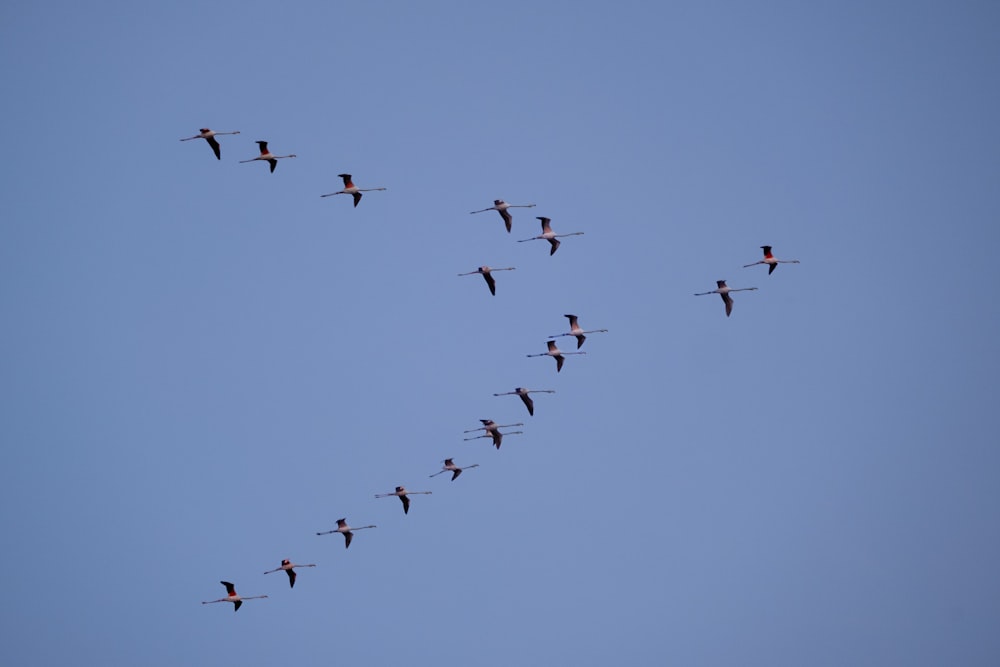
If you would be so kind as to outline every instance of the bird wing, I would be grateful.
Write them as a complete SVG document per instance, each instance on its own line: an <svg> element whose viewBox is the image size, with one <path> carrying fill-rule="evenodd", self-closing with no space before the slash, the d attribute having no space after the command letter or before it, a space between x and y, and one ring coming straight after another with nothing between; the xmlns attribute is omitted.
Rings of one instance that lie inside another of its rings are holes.
<svg viewBox="0 0 1000 667"><path fill-rule="evenodd" d="M348 531L344 533L345 541L345 549L350 547L351 542L353 537L353 533L349 531Z"/></svg>
<svg viewBox="0 0 1000 667"><path fill-rule="evenodd" d="M293 569L289 569L286 571L289 579L290 587L294 587L297 575Z"/></svg>
<svg viewBox="0 0 1000 667"><path fill-rule="evenodd" d="M451 479L451 481L453 481L462 473L462 469L461 468L457 468L453 470L453 475Z"/></svg>
<svg viewBox="0 0 1000 667"><path fill-rule="evenodd" d="M270 159L268 160L270 167L270 172L273 173L277 165L277 160L275 159Z"/></svg>
<svg viewBox="0 0 1000 667"><path fill-rule="evenodd" d="M548 239L551 245L550 256L555 254L556 251L561 244L561 243L557 238Z"/></svg>
<svg viewBox="0 0 1000 667"><path fill-rule="evenodd" d="M238 610L241 606L242 604L242 600L236 600L234 603L234 612Z"/></svg>
<svg viewBox="0 0 1000 667"><path fill-rule="evenodd" d="M512 228L512 218L507 210L499 210L499 212L504 221L507 232L510 233Z"/></svg>
<svg viewBox="0 0 1000 667"><path fill-rule="evenodd" d="M768 274L770 275L776 268L777 264L770 264Z"/></svg>
<svg viewBox="0 0 1000 667"><path fill-rule="evenodd" d="M586 336L582 334L578 334L576 337L577 341L577 349L579 349L583 344L586 339Z"/></svg>
<svg viewBox="0 0 1000 667"><path fill-rule="evenodd" d="M228 596L232 596L236 594L234 583L223 581L219 583L222 583L226 588Z"/></svg>
<svg viewBox="0 0 1000 667"><path fill-rule="evenodd" d="M560 355L556 355L554 358L556 359L557 365L557 373L560 372L564 362L564 357Z"/></svg>
<svg viewBox="0 0 1000 667"><path fill-rule="evenodd" d="M404 508L404 514L408 514L410 502L409 498L405 495L401 495L403 496L399 496Z"/></svg>
<svg viewBox="0 0 1000 667"><path fill-rule="evenodd" d="M360 192L355 192L354 194L353 192L354 207L357 207L362 198L362 193Z"/></svg>
<svg viewBox="0 0 1000 667"><path fill-rule="evenodd" d="M208 143L211 147L217 159L221 160L221 153L220 146L217 140L213 137L207 137L206 139Z"/></svg>
<svg viewBox="0 0 1000 667"><path fill-rule="evenodd" d="M493 444L498 450L501 446L503 434L498 431L500 430L495 430L491 432Z"/></svg>
<svg viewBox="0 0 1000 667"><path fill-rule="evenodd" d="M725 304L726 313L727 317L731 315L733 305L733 301L731 297L727 294L723 294L719 296L721 296Z"/></svg>
<svg viewBox="0 0 1000 667"><path fill-rule="evenodd" d="M495 296L495 280L490 273L482 273L483 276L490 290L491 294Z"/></svg>
<svg viewBox="0 0 1000 667"><path fill-rule="evenodd" d="M533 416L533 401L528 394L522 394L521 397L522 400L528 409L529 415Z"/></svg>

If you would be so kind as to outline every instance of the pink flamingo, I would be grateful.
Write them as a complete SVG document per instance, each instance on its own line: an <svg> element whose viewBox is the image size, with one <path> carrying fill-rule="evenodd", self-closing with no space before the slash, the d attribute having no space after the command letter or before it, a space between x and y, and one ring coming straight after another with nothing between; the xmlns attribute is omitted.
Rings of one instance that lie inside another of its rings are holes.
<svg viewBox="0 0 1000 667"><path fill-rule="evenodd" d="M471 214L495 210L499 212L505 224L507 232L510 233L512 226L512 217L508 212L509 208L525 207L526 208L534 207L536 204L522 205L512 205L508 204L502 200L498 199L494 201L494 206L480 210L471 212Z"/></svg>
<svg viewBox="0 0 1000 667"><path fill-rule="evenodd" d="M403 486L396 486L394 492L383 494L376 494L375 497L380 498L395 496L399 497L403 505L404 514L408 514L410 503L408 496L408 494L432 494L432 491L421 491L417 492L409 491Z"/></svg>
<svg viewBox="0 0 1000 667"><path fill-rule="evenodd" d="M550 336L550 338L557 338L563 336L575 336L577 340L577 349L581 348L586 338L585 334L588 334L602 332L608 332L608 329L593 330L583 331L578 323L577 315L567 314L563 316L568 318L570 323L570 332Z"/></svg>
<svg viewBox="0 0 1000 667"><path fill-rule="evenodd" d="M264 574L267 574L283 570L287 573L289 580L290 587L294 587L297 575L293 568L298 567L315 567L315 564L295 564L287 559L282 559L280 567L275 569L264 572Z"/></svg>
<svg viewBox="0 0 1000 667"><path fill-rule="evenodd" d="M207 128L200 128L200 134L191 137L180 139L180 141L186 141L196 139L205 139L212 149L218 160L221 160L221 151L219 143L215 138L215 136L240 134L240 131L226 132L217 132Z"/></svg>
<svg viewBox="0 0 1000 667"><path fill-rule="evenodd" d="M209 601L203 601L202 604L207 604L221 602L230 602L234 603L234 612L237 611L245 600L267 598L267 595L252 596L241 596L236 593L234 584L226 581L219 582L227 588L227 596L220 599Z"/></svg>
<svg viewBox="0 0 1000 667"><path fill-rule="evenodd" d="M556 234L551 230L550 223L550 218L544 217L536 217L541 221L542 233L541 235L527 239L520 240L517 242L525 242L533 240L547 240L551 245L550 256L556 252L561 243L558 238L577 235L583 235L585 232L578 232L563 234Z"/></svg>
<svg viewBox="0 0 1000 667"><path fill-rule="evenodd" d="M464 276L477 274L481 274L484 278L492 295L495 295L495 280L490 273L493 271L498 271L515 270L516 267L497 268L493 268L484 265L479 267L476 271L466 273L458 274L460 276Z"/></svg>
<svg viewBox="0 0 1000 667"><path fill-rule="evenodd" d="M560 372L564 362L564 355L580 354L579 355L588 354L584 351L570 352L563 352L559 350L554 340L548 340L547 343L548 351L545 353L531 354L525 355L528 357L532 357L549 356L555 358L557 365L557 372Z"/></svg>
<svg viewBox="0 0 1000 667"><path fill-rule="evenodd" d="M351 174L343 173L337 175L343 179L344 185L343 190L332 193L321 195L321 197L327 197L342 194L352 194L355 208L362 199L362 193L372 191L383 191L387 189L385 187L362 189L357 188L353 183Z"/></svg>
<svg viewBox="0 0 1000 667"><path fill-rule="evenodd" d="M494 393L493 396L515 395L519 396L524 403L528 410L529 415L533 416L534 412L534 404L529 395L531 393L555 393L555 390L529 390L518 386L513 392Z"/></svg>
<svg viewBox="0 0 1000 667"><path fill-rule="evenodd" d="M772 274L778 263L800 263L799 260L779 260L773 257L771 250L773 246L766 245L760 246L764 254L764 258L763 260L746 265L742 268L746 268L761 264L766 264L769 266L768 275Z"/></svg>
<svg viewBox="0 0 1000 667"><path fill-rule="evenodd" d="M487 419L479 419L484 426L479 428L464 431L464 433L469 433L481 431L485 431L484 435L463 439L467 441L484 438L492 438L492 444L499 450L504 435L522 434L522 431L510 432L504 434L499 431L500 428L519 426L523 426L523 423L517 423L506 425L497 425L493 420Z"/></svg>
<svg viewBox="0 0 1000 667"><path fill-rule="evenodd" d="M349 547L353 537L353 533L352 531L372 528L376 528L378 526L370 525L356 528L350 527L347 523L346 518L342 518L337 520L338 527L333 530L315 533L318 535L323 535L335 533L340 533L344 535L345 539L345 549Z"/></svg>
<svg viewBox="0 0 1000 667"><path fill-rule="evenodd" d="M265 161L269 163L270 167L270 172L273 173L277 165L277 159L292 158L298 157L294 154L284 155L274 155L268 150L267 141L255 141L259 145L260 153L257 157L247 160L241 160L240 163L247 163L255 161Z"/></svg>
<svg viewBox="0 0 1000 667"><path fill-rule="evenodd" d="M479 467L479 464L473 464L463 467L459 467L454 464L452 458L445 459L443 469L429 476L432 478L445 472L451 471L453 473L450 481L454 481L461 474L463 470Z"/></svg>
<svg viewBox="0 0 1000 667"><path fill-rule="evenodd" d="M734 289L728 287L725 280L717 280L718 289L712 291L703 293L696 293L695 296L715 294L720 295L725 304L726 314L728 318L732 312L733 300L729 295L731 292L744 291L753 291L758 289L757 287Z"/></svg>

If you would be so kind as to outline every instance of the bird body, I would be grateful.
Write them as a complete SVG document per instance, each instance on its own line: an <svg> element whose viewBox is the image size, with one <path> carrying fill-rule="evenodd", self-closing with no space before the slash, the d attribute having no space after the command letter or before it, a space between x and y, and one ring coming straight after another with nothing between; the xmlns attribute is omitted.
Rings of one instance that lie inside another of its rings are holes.
<svg viewBox="0 0 1000 667"><path fill-rule="evenodd" d="M240 134L240 131L226 132L220 132L214 131L208 128L201 128L199 134L191 137L180 139L180 141L187 141L195 139L205 139L212 149L217 159L221 160L221 149L219 144L215 137L221 135L231 135Z"/></svg>
<svg viewBox="0 0 1000 667"><path fill-rule="evenodd" d="M531 390L521 387L516 387L514 391L510 392L496 393L492 394L495 396L514 395L519 396L525 405L530 415L533 416L534 412L534 404L529 395L531 393L555 393L555 390Z"/></svg>
<svg viewBox="0 0 1000 667"><path fill-rule="evenodd" d="M247 160L241 160L240 163L246 163L256 161L265 161L269 163L270 167L270 172L274 173L277 163L277 159L292 158L298 157L294 154L284 155L274 155L268 150L268 141L255 141L259 145L260 153L257 157Z"/></svg>
<svg viewBox="0 0 1000 667"><path fill-rule="evenodd" d="M519 242L525 242L533 240L546 240L551 244L550 256L553 255L561 244L558 238L584 234L584 232L577 232L562 234L555 234L552 230L550 225L551 219L546 217L536 217L541 221L542 233L541 235L527 239L519 240Z"/></svg>
<svg viewBox="0 0 1000 667"><path fill-rule="evenodd" d="M760 261L746 265L742 268L746 268L761 264L765 264L769 266L768 275L772 274L778 263L800 263L799 260L779 260L774 257L771 251L773 246L766 245L761 247L765 257Z"/></svg>
<svg viewBox="0 0 1000 667"><path fill-rule="evenodd" d="M698 296L702 295L719 294L725 303L726 315L728 318L731 314L733 305L733 299L728 295L732 292L745 291L753 291L758 289L757 287L733 289L727 286L725 280L717 280L717 289L709 292L694 294Z"/></svg>
<svg viewBox="0 0 1000 667"><path fill-rule="evenodd" d="M574 336L577 340L577 349L581 348L586 338L586 334L602 332L607 332L607 329L591 330L582 330L578 323L577 315L567 314L563 316L568 317L570 324L570 332L550 336L550 338L557 338L563 336Z"/></svg>
<svg viewBox="0 0 1000 667"><path fill-rule="evenodd" d="M557 346L554 340L548 340L547 343L548 351L544 353L532 354L525 355L528 357L532 357L549 356L555 358L557 365L557 372L560 372L564 362L564 355L580 354L581 355L587 353L583 351L571 352L562 352Z"/></svg>
<svg viewBox="0 0 1000 667"><path fill-rule="evenodd" d="M375 528L378 526L371 525L354 528L349 526L345 517L337 520L338 527L333 530L315 533L318 535L324 535L334 533L340 533L344 535L345 539L345 549L349 547L353 538L353 531L371 528Z"/></svg>
<svg viewBox="0 0 1000 667"><path fill-rule="evenodd" d="M523 207L527 208L536 206L535 204L523 205L511 205L500 199L494 200L494 206L481 210L470 212L472 214L494 210L498 211L504 222L507 232L510 233L512 228L512 217L508 211L509 208L514 208Z"/></svg>
<svg viewBox="0 0 1000 667"><path fill-rule="evenodd" d="M288 575L290 587L294 587L297 575L293 568L298 567L315 567L315 564L295 564L287 559L283 559L279 568L278 568L264 572L266 574L284 570Z"/></svg>
<svg viewBox="0 0 1000 667"><path fill-rule="evenodd" d="M238 611L244 600L268 598L268 595L250 596L241 596L237 594L233 583L225 581L219 582L226 587L227 592L227 596L220 599L209 601L203 601L202 604L207 604L221 602L232 602L234 605L234 611Z"/></svg>
<svg viewBox="0 0 1000 667"><path fill-rule="evenodd" d="M362 198L362 193L372 191L383 191L387 189L385 187L362 189L357 188L353 183L351 174L343 173L337 175L343 179L344 185L344 189L336 192L321 195L321 197L327 197L342 194L348 194L352 195L354 203L354 207L357 207Z"/></svg>
<svg viewBox="0 0 1000 667"><path fill-rule="evenodd" d="M491 274L494 271L516 270L516 267L494 268L484 265L479 267L476 271L458 274L460 276L479 274L483 276L492 295L496 294L495 285L495 280Z"/></svg>
<svg viewBox="0 0 1000 667"><path fill-rule="evenodd" d="M409 491L403 486L396 486L394 492L383 494L376 494L375 497L380 498L395 496L399 497L403 505L404 514L408 514L410 503L408 495L419 494L431 494L431 491L416 491L418 492Z"/></svg>

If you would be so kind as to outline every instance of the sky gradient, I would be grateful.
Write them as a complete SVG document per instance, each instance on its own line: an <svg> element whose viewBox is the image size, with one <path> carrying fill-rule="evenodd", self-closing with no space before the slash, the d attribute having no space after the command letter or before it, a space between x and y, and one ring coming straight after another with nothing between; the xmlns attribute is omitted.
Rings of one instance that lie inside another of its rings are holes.
<svg viewBox="0 0 1000 667"><path fill-rule="evenodd" d="M985 288L998 282L1000 8L992 2L511 3L178 2L164 5L12 3L0 10L6 151L0 273L0 420L4 593L0 609L0 664L19 665L331 664L482 665L984 665L1000 661L1000 450L991 417L1000 367L998 310ZM596 333L557 375L552 359L526 358L567 327L565 312ZM484 418L526 424L500 448L461 438ZM583 231L549 255L534 217L549 216L557 233ZM348 551L339 535L317 536L341 518L379 528L359 533ZM495 212L468 215L498 199L538 206L515 210L511 235ZM718 296L693 297L723 279L741 288L729 319ZM340 172L373 191L354 209L349 197L319 197L340 188ZM178 142L204 127L242 134L221 137L221 161L202 141ZM267 600L201 606L224 595L220 579ZM798 264L747 268L765 243ZM408 516L395 498L374 499L399 484L434 495L415 496ZM456 277L481 265L517 267L497 275L496 297L478 276ZM446 456L476 467L454 482L434 474ZM540 389L533 418L515 396L493 397L518 386ZM257 154L255 139L297 159L239 165ZM276 568L283 558L309 563L292 590Z"/></svg>

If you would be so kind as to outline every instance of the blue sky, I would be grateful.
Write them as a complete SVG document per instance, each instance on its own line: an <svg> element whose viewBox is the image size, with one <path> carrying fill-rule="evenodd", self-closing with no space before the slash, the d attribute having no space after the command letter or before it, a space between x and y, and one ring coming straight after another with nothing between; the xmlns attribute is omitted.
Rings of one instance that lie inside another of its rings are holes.
<svg viewBox="0 0 1000 667"><path fill-rule="evenodd" d="M999 316L992 300L998 230L1000 11L994 3L413 3L103 3L96 7L60 2L8 4L0 13L6 126L0 284L2 360L0 506L5 536L0 662L27 666L101 661L105 664L404 664L995 665L999 656L1000 455L991 414L997 389ZM527 359L566 326L566 312L597 333L558 375L551 359ZM526 424L500 451L462 436L484 418ZM514 242L538 234L537 215L549 216L556 232L583 231L549 257L547 244ZM353 208L348 197L324 198L346 170L360 187L386 186ZM376 524L345 551L340 536L315 536L345 516L355 525ZM469 214L499 198L538 207L515 210L512 235L495 213ZM230 131L218 162L203 141L178 142L203 127ZM199 603L223 596L223 578L245 595L269 594L240 608ZM736 293L732 318L710 291L718 278L758 291ZM478 467L454 482L429 477L447 456ZM311 563L291 591L283 574L261 575L285 558ZM495 298L478 277L456 277L483 264L518 267L498 275ZM517 386L544 389L530 418L516 397L492 397ZM246 165L260 139L297 159ZM406 517L395 499L374 499L399 483L420 491ZM801 264L750 268L764 243Z"/></svg>

